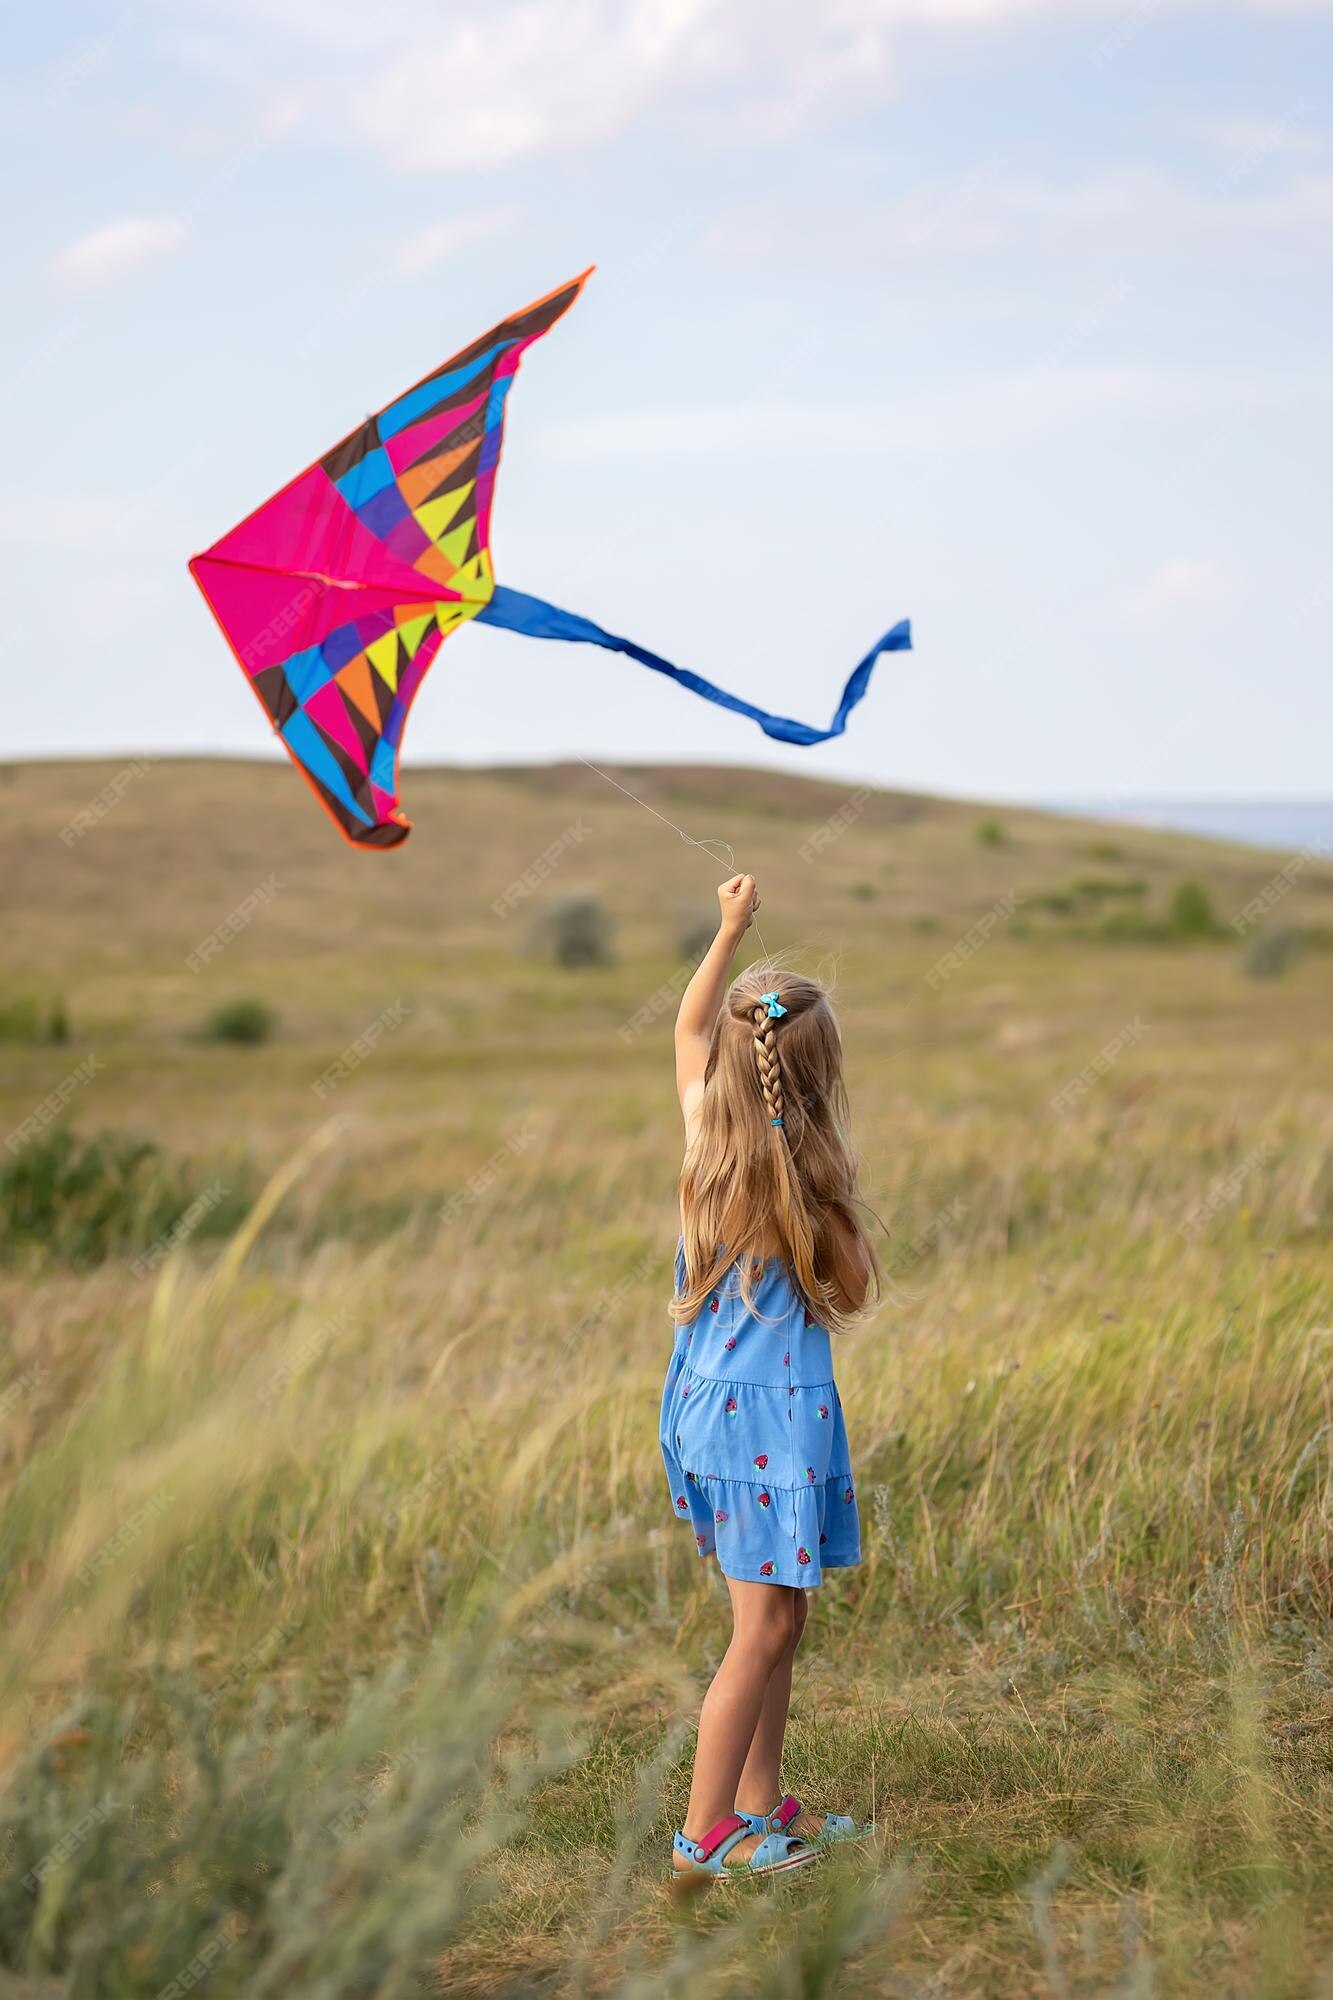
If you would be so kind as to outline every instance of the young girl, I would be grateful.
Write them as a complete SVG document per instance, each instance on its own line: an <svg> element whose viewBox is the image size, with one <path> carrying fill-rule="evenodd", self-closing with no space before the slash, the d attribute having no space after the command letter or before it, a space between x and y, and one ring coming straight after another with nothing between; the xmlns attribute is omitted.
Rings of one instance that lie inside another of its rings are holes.
<svg viewBox="0 0 1333 2000"><path fill-rule="evenodd" d="M795 1655L806 1619L806 1589L819 1584L824 1569L859 1562L859 1530L846 1433L834 1379L829 1336L859 1311L879 1274L856 1208L856 1164L846 1139L840 1039L829 1001L817 981L760 964L727 985L730 962L760 903L752 877L740 875L722 885L720 930L682 997L675 1034L677 1083L687 1139L680 1183L682 1230L673 1313L678 1330L663 1396L661 1442L674 1513L691 1524L701 1556L716 1554L730 1594L733 1622L731 1643L702 1704L688 1813L674 1840L673 1865L682 1873L771 1872L813 1863L819 1844L864 1831L845 1815L808 1813L795 1798L781 1796L780 1770Z"/></svg>

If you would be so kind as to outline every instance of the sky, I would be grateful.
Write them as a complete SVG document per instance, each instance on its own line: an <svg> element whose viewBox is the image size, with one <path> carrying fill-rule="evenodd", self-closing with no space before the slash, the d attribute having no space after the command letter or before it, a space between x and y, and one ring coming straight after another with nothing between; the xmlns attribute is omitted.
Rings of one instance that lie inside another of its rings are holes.
<svg viewBox="0 0 1333 2000"><path fill-rule="evenodd" d="M412 763L591 760L739 762L989 799L1323 797L1329 794L1333 265L1333 0L456 0L76 0L11 22L0 108L10 298L0 337L3 754L276 754L266 723L186 570L187 561L376 408L508 313L595 262L599 269L573 310L527 358L511 400L492 539L499 580L577 611L777 711L824 724L854 661L900 616L913 619L915 651L887 656L844 738L792 750L616 656L471 625L450 639L414 707L403 753L406 798Z"/></svg>

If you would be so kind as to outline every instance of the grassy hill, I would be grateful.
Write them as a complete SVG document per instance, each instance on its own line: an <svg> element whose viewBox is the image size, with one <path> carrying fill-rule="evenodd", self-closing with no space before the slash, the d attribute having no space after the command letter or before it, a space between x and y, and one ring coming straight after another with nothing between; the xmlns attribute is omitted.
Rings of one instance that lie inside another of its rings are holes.
<svg viewBox="0 0 1333 2000"><path fill-rule="evenodd" d="M204 1951L210 1993L414 1991L423 1965L447 1992L632 1991L636 1963L652 1991L1032 1995L1153 1992L1306 1993L1333 1946L1329 1433L1333 869L1310 864L1277 896L1283 858L1172 835L747 771L581 767L408 774L412 840L389 856L347 850L284 764L109 761L0 770L0 860L7 942L0 1003L0 1275L0 1554L10 1873L0 1891L0 1961L52 1993L156 1994ZM866 1524L866 1562L816 1593L787 1782L815 1803L876 1812L882 1844L736 1921L665 1900L658 1885L688 1766L680 1734L726 1629L716 1581L669 1519L655 1445L679 1139L669 1065L673 999L724 866L677 833L724 839L762 882L764 945L836 980L867 1194L884 1223L885 1303L839 1361ZM591 896L614 925L610 962L566 969L548 948L553 910ZM217 1013L257 1002L266 1039L218 1040ZM1241 937L1232 921L1268 889L1273 907ZM118 1802L72 1849L67 1829Z"/></svg>

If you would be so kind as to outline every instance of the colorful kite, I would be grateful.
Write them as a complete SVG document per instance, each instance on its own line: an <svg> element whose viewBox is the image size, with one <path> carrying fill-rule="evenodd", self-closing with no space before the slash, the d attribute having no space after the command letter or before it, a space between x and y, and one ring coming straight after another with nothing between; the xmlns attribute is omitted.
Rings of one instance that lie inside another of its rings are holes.
<svg viewBox="0 0 1333 2000"><path fill-rule="evenodd" d="M348 841L361 848L395 847L411 830L397 797L397 761L410 705L446 637L471 617L539 638L587 642L620 652L712 701L757 721L767 734L785 742L811 744L841 733L881 653L911 646L908 621L897 623L854 669L829 728L820 730L764 710L586 620L495 582L490 553L490 521L506 401L524 351L573 305L590 273L586 273L491 330L360 427L192 562L189 568L286 748Z"/></svg>

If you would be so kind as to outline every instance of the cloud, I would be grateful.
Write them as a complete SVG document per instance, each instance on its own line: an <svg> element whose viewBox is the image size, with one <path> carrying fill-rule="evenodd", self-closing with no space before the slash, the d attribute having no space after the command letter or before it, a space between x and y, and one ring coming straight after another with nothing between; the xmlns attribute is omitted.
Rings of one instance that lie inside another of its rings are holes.
<svg viewBox="0 0 1333 2000"><path fill-rule="evenodd" d="M57 279L70 289L84 292L110 287L150 263L181 250L187 238L186 226L178 216L130 217L109 223L69 245L53 257L50 268Z"/></svg>
<svg viewBox="0 0 1333 2000"><path fill-rule="evenodd" d="M1166 14L1200 14L1200 0L819 0L766 0L760 16L752 0L451 0L447 10L427 0L199 0L186 31L173 16L174 0L154 0L167 24L167 45L185 66L236 85L262 49L264 74L301 73L300 109L307 124L369 146L402 172L484 171L605 145L654 116L672 119L677 143L710 146L773 142L894 94L899 37L932 35L961 43L1007 25L1051 19L1086 21L1092 60L1095 38L1127 31L1151 33ZM1333 13L1333 0L1237 0L1241 7L1268 13Z"/></svg>
<svg viewBox="0 0 1333 2000"><path fill-rule="evenodd" d="M1129 611L1142 618L1150 618L1165 613L1215 604L1224 593L1226 578L1215 562L1206 559L1177 555L1159 565L1145 583L1128 601Z"/></svg>
<svg viewBox="0 0 1333 2000"><path fill-rule="evenodd" d="M400 168L423 170L500 167L534 155L586 148L611 138L628 126L686 65L690 40L724 4L723 0L562 0L559 6L527 0L502 12L475 12L441 36L423 38L357 88L346 112L357 128Z"/></svg>
<svg viewBox="0 0 1333 2000"><path fill-rule="evenodd" d="M512 230L520 220L521 212L517 206L508 205L432 223L398 244L392 267L396 275L409 278L420 276L463 250Z"/></svg>

